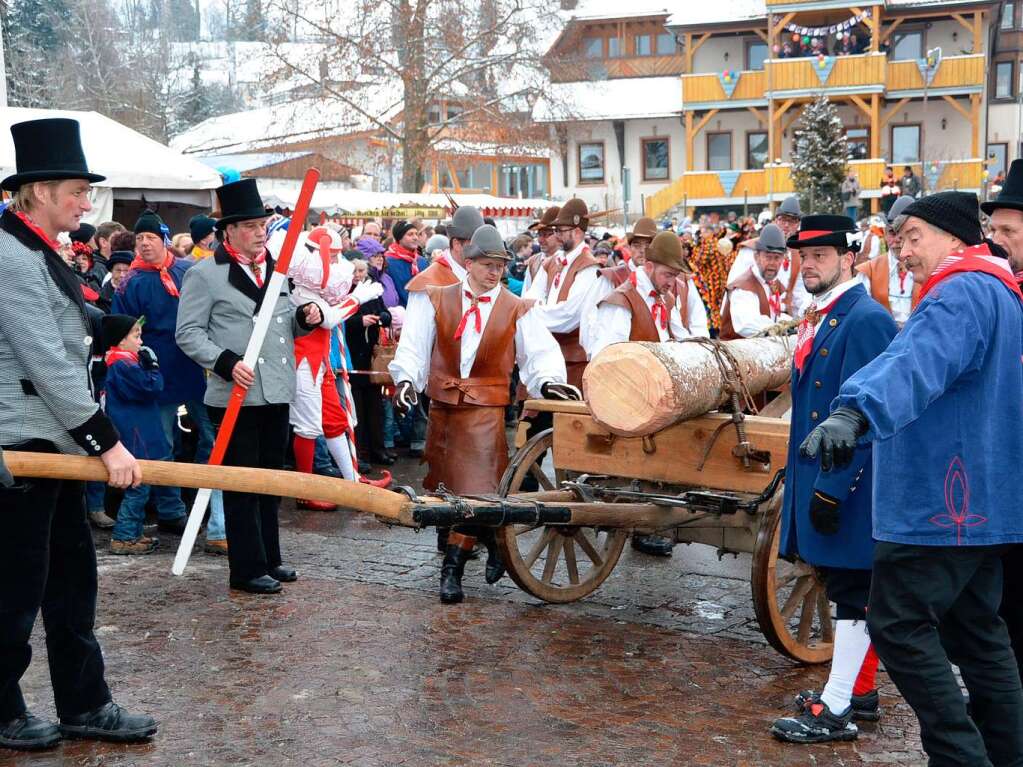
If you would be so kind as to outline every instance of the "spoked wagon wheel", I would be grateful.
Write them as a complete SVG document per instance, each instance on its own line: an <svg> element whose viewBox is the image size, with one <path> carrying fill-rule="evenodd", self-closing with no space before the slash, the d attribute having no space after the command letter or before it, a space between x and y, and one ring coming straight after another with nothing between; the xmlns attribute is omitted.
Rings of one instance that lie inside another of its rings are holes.
<svg viewBox="0 0 1023 767"><path fill-rule="evenodd" d="M834 635L831 605L827 598L823 584L817 577L812 567L800 561L791 562L779 557L779 545L781 534L781 512L782 490L780 487L765 513L758 532L753 556L751 580L755 613L765 638L780 653L799 662L811 664L828 662L832 658Z"/></svg>
<svg viewBox="0 0 1023 767"><path fill-rule="evenodd" d="M615 567L628 537L626 530L573 526L547 526L509 525L497 529L497 541L509 575L518 586L531 595L550 603L567 603L583 598L597 589ZM541 463L545 453L553 445L553 430L546 430L535 435L514 455L499 485L499 492L503 497L519 492L526 477L531 475L537 479L541 490L554 490L562 478L562 472L555 470L553 476L544 470Z"/></svg>

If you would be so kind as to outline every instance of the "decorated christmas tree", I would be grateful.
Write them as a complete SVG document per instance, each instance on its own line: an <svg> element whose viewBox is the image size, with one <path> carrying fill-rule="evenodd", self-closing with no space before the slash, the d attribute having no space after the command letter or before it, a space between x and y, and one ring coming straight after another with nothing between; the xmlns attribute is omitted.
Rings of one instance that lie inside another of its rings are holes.
<svg viewBox="0 0 1023 767"><path fill-rule="evenodd" d="M792 160L792 174L795 191L799 196L803 210L815 213L839 214L843 212L841 196L841 185L845 176L848 162L848 146L844 128L836 108L824 94L805 107L795 133Z"/></svg>

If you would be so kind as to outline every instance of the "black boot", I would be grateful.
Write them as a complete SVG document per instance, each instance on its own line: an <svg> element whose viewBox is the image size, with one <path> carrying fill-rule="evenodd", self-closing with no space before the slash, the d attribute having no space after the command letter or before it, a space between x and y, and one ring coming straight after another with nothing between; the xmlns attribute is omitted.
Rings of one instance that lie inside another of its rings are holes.
<svg viewBox="0 0 1023 767"><path fill-rule="evenodd" d="M664 537L656 535L643 535L634 533L631 540L632 548L643 553L654 556L665 557L670 557L674 546L674 542Z"/></svg>
<svg viewBox="0 0 1023 767"><path fill-rule="evenodd" d="M448 545L448 537L451 529L447 527L437 527L437 551L442 554L446 553Z"/></svg>
<svg viewBox="0 0 1023 767"><path fill-rule="evenodd" d="M441 570L440 601L445 604L453 604L462 602L464 598L461 582L465 564L468 558L464 549L456 545L449 545L446 550Z"/></svg>
<svg viewBox="0 0 1023 767"><path fill-rule="evenodd" d="M505 573L505 567L495 540L492 535L486 542L486 546L488 553L485 569L485 579L488 584L495 584L502 578Z"/></svg>
<svg viewBox="0 0 1023 767"><path fill-rule="evenodd" d="M22 750L41 750L55 747L61 741L61 732L57 725L53 723L34 716L27 711L9 721L0 723L0 747Z"/></svg>

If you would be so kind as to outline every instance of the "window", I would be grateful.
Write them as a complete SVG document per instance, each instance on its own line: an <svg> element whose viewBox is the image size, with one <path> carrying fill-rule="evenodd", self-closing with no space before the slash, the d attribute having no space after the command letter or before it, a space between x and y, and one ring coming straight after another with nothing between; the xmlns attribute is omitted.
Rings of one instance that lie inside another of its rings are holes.
<svg viewBox="0 0 1023 767"><path fill-rule="evenodd" d="M893 40L891 58L894 60L903 60L918 59L923 57L923 30L916 30L914 31L908 31L896 32L893 36Z"/></svg>
<svg viewBox="0 0 1023 767"><path fill-rule="evenodd" d="M469 166L461 167L456 170L459 186L463 191L468 189L479 190L485 193L490 193L492 189L492 165L488 162L479 162Z"/></svg>
<svg viewBox="0 0 1023 767"><path fill-rule="evenodd" d="M585 58L592 59L598 59L603 58L603 38L584 38L583 43L583 49Z"/></svg>
<svg viewBox="0 0 1023 767"><path fill-rule="evenodd" d="M765 60L769 58L768 53L768 48L766 43L759 41L749 41L746 45L746 70L763 70Z"/></svg>
<svg viewBox="0 0 1023 767"><path fill-rule="evenodd" d="M1014 28L1014 2L1006 2L1003 4L1000 21L1000 29L1005 30L1010 30Z"/></svg>
<svg viewBox="0 0 1023 767"><path fill-rule="evenodd" d="M746 168L751 170L762 169L768 161L769 157L768 144L768 134L765 132L748 132L746 135L747 139L746 156Z"/></svg>
<svg viewBox="0 0 1023 767"><path fill-rule="evenodd" d="M546 196L547 166L541 163L509 163L500 165L499 172L500 197L541 197Z"/></svg>
<svg viewBox="0 0 1023 767"><path fill-rule="evenodd" d="M989 178L994 179L999 173L1007 171L1007 143L988 144L988 163L986 167L989 173Z"/></svg>
<svg viewBox="0 0 1023 767"><path fill-rule="evenodd" d="M643 34L634 36L634 56L647 56L652 55L651 42L651 36L648 34Z"/></svg>
<svg viewBox="0 0 1023 767"><path fill-rule="evenodd" d="M730 132L707 133L707 170L713 171L722 170L728 170L732 168L732 136Z"/></svg>
<svg viewBox="0 0 1023 767"><path fill-rule="evenodd" d="M995 92L995 98L1000 99L1009 99L1013 97L1012 85L1013 73L1013 61L1006 61L996 63Z"/></svg>
<svg viewBox="0 0 1023 767"><path fill-rule="evenodd" d="M853 160L867 159L869 156L869 145L870 133L869 128L860 127L846 129L848 152L848 159Z"/></svg>
<svg viewBox="0 0 1023 767"><path fill-rule="evenodd" d="M610 37L608 40L608 58L617 58L622 56L622 52L621 39L617 37Z"/></svg>
<svg viewBox="0 0 1023 767"><path fill-rule="evenodd" d="M660 138L642 139L643 181L660 181L667 180L670 174L669 167L669 138Z"/></svg>
<svg viewBox="0 0 1023 767"><path fill-rule="evenodd" d="M579 143L578 148L578 174L580 183L602 183L605 177L604 154L604 145L601 141L594 143Z"/></svg>
<svg viewBox="0 0 1023 767"><path fill-rule="evenodd" d="M670 33L661 33L657 35L656 49L657 55L675 55L677 52L677 44L674 35Z"/></svg>
<svg viewBox="0 0 1023 767"><path fill-rule="evenodd" d="M918 162L920 158L920 124L892 126L891 135L891 158L892 164L898 164Z"/></svg>

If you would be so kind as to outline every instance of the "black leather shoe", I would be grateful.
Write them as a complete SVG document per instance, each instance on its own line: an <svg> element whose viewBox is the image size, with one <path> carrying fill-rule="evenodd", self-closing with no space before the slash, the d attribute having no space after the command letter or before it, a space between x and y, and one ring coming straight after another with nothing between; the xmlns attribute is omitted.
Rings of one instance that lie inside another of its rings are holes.
<svg viewBox="0 0 1023 767"><path fill-rule="evenodd" d="M338 479L343 479L343 475L340 470L332 466L327 467L322 467L314 470L314 474Z"/></svg>
<svg viewBox="0 0 1023 767"><path fill-rule="evenodd" d="M41 750L55 747L61 741L61 732L56 724L39 718L26 711L22 715L6 722L0 723L0 746L13 749L24 750Z"/></svg>
<svg viewBox="0 0 1023 767"><path fill-rule="evenodd" d="M282 590L281 582L269 575L265 575L247 580L230 579L230 588L255 594L275 594Z"/></svg>
<svg viewBox="0 0 1023 767"><path fill-rule="evenodd" d="M663 557L670 557L675 544L668 539L657 535L643 535L633 534L631 541L631 545L633 549L649 555Z"/></svg>
<svg viewBox="0 0 1023 767"><path fill-rule="evenodd" d="M296 582L298 578L298 572L293 568L281 565L270 568L268 574L272 578L280 582Z"/></svg>
<svg viewBox="0 0 1023 767"><path fill-rule="evenodd" d="M91 739L114 742L134 742L150 739L157 731L157 722L151 717L143 715L131 715L112 701L94 710L77 716L63 718L60 723L60 730L66 738Z"/></svg>
<svg viewBox="0 0 1023 767"><path fill-rule="evenodd" d="M387 454L382 452L373 452L370 457L371 464L389 466L395 464L395 459L391 457Z"/></svg>
<svg viewBox="0 0 1023 767"><path fill-rule="evenodd" d="M489 541L486 545L488 553L485 568L485 581L489 584L495 584L502 578L505 572L505 568L501 558L499 549L494 541Z"/></svg>
<svg viewBox="0 0 1023 767"><path fill-rule="evenodd" d="M157 527L160 532L172 533L181 536L184 532L187 524L188 516L183 516L173 520L158 520Z"/></svg>
<svg viewBox="0 0 1023 767"><path fill-rule="evenodd" d="M448 545L441 571L440 599L443 604L453 604L462 602L464 598L461 582L465 564L468 558L465 551L461 547L454 545Z"/></svg>

